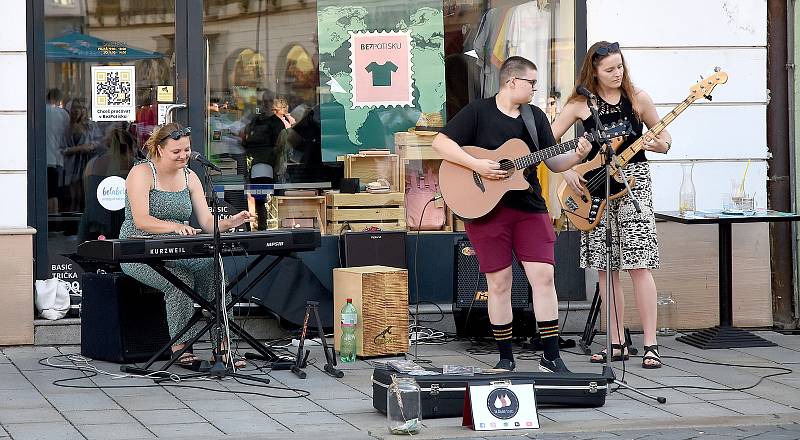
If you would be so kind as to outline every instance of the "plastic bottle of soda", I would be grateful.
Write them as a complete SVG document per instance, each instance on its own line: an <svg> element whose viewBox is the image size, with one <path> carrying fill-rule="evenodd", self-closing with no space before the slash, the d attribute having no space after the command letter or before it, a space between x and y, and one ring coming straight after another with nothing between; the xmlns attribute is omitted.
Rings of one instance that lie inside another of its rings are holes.
<svg viewBox="0 0 800 440"><path fill-rule="evenodd" d="M355 328L357 324L357 311L352 303L352 299L348 298L344 306L341 311L341 320L340 324L341 328L340 347L340 360L343 362L352 362L356 360L356 339Z"/></svg>

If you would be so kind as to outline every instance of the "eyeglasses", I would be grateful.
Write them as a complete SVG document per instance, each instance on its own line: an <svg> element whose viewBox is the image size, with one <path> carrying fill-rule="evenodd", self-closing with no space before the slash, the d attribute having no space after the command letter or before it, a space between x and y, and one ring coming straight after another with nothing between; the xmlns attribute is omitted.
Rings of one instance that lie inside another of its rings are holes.
<svg viewBox="0 0 800 440"><path fill-rule="evenodd" d="M160 143L169 138L174 140L178 140L182 137L189 136L191 133L191 127L185 127L184 129L178 130L173 131L166 135L162 137L159 141Z"/></svg>
<svg viewBox="0 0 800 440"><path fill-rule="evenodd" d="M516 77L513 79L517 79L528 82L531 86L532 87L536 85L537 84L537 80L536 79L532 79L520 78Z"/></svg>
<svg viewBox="0 0 800 440"><path fill-rule="evenodd" d="M595 51L595 55L606 56L610 53L615 52L619 52L620 48L618 41L607 45L598 47Z"/></svg>

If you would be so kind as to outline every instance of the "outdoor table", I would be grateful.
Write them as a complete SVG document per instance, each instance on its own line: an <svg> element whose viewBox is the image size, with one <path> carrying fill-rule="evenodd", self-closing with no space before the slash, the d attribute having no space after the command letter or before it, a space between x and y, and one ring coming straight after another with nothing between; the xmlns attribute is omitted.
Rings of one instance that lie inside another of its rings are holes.
<svg viewBox="0 0 800 440"><path fill-rule="evenodd" d="M769 210L743 214L725 214L719 211L696 211L694 215L682 215L676 211L655 212L655 218L686 224L718 224L719 304L720 325L676 338L677 340L702 349L720 349L729 348L774 346L775 344L754 334L747 331L733 326L732 287L732 223L777 222L800 221L800 214Z"/></svg>

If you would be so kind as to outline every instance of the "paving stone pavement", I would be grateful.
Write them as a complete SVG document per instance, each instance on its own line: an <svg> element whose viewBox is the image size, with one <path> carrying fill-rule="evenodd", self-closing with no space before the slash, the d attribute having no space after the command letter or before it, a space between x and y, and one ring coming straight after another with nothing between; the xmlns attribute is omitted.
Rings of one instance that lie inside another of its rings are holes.
<svg viewBox="0 0 800 440"><path fill-rule="evenodd" d="M256 386L244 380L200 380L158 385L148 379L119 377L119 365L96 360L88 363L99 372L91 372L73 356L81 350L77 346L53 347L5 347L0 349L0 439L150 439L154 438L299 439L365 439L391 438L385 427L385 416L372 409L371 363L361 360L341 366L346 376L336 380L321 371L325 360L320 347L312 347L307 380L299 379L289 371L267 371L252 363L242 373L271 379L269 386ZM460 418L425 420L419 439L450 439L463 438L520 439L531 438L556 439L800 439L800 337L771 332L757 333L777 343L778 347L721 350L700 350L667 338L660 338L665 367L660 370L643 370L636 356L624 364L624 381L646 392L667 398L667 404L660 404L622 388L609 394L605 405L599 408L539 408L540 430L480 433L460 426ZM474 346L470 341L454 341L439 345L421 345L409 351L433 365L452 364L492 366L497 356L490 346ZM562 355L574 372L599 372L599 366L589 363L586 356L567 351ZM528 353L517 356L519 371L535 370L538 362ZM622 363L614 363L616 378L623 378ZM788 374L761 379L765 376L781 372L775 367L788 368ZM634 345L641 347L641 337L634 335ZM759 368L725 366L723 362Z"/></svg>

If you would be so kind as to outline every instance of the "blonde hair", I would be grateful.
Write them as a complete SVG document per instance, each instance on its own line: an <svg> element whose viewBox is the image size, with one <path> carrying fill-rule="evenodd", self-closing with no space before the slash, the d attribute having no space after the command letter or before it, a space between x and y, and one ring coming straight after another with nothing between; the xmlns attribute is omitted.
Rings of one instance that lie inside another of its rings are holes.
<svg viewBox="0 0 800 440"><path fill-rule="evenodd" d="M169 137L169 134L174 131L178 131L183 129L182 125L176 122L171 122L158 127L151 133L144 145L144 148L148 159L152 159L156 157L160 157L160 153L158 151L158 147L163 145Z"/></svg>
<svg viewBox="0 0 800 440"><path fill-rule="evenodd" d="M286 99L281 97L280 97L273 99L272 107L275 108L280 108L288 110L289 105Z"/></svg>

